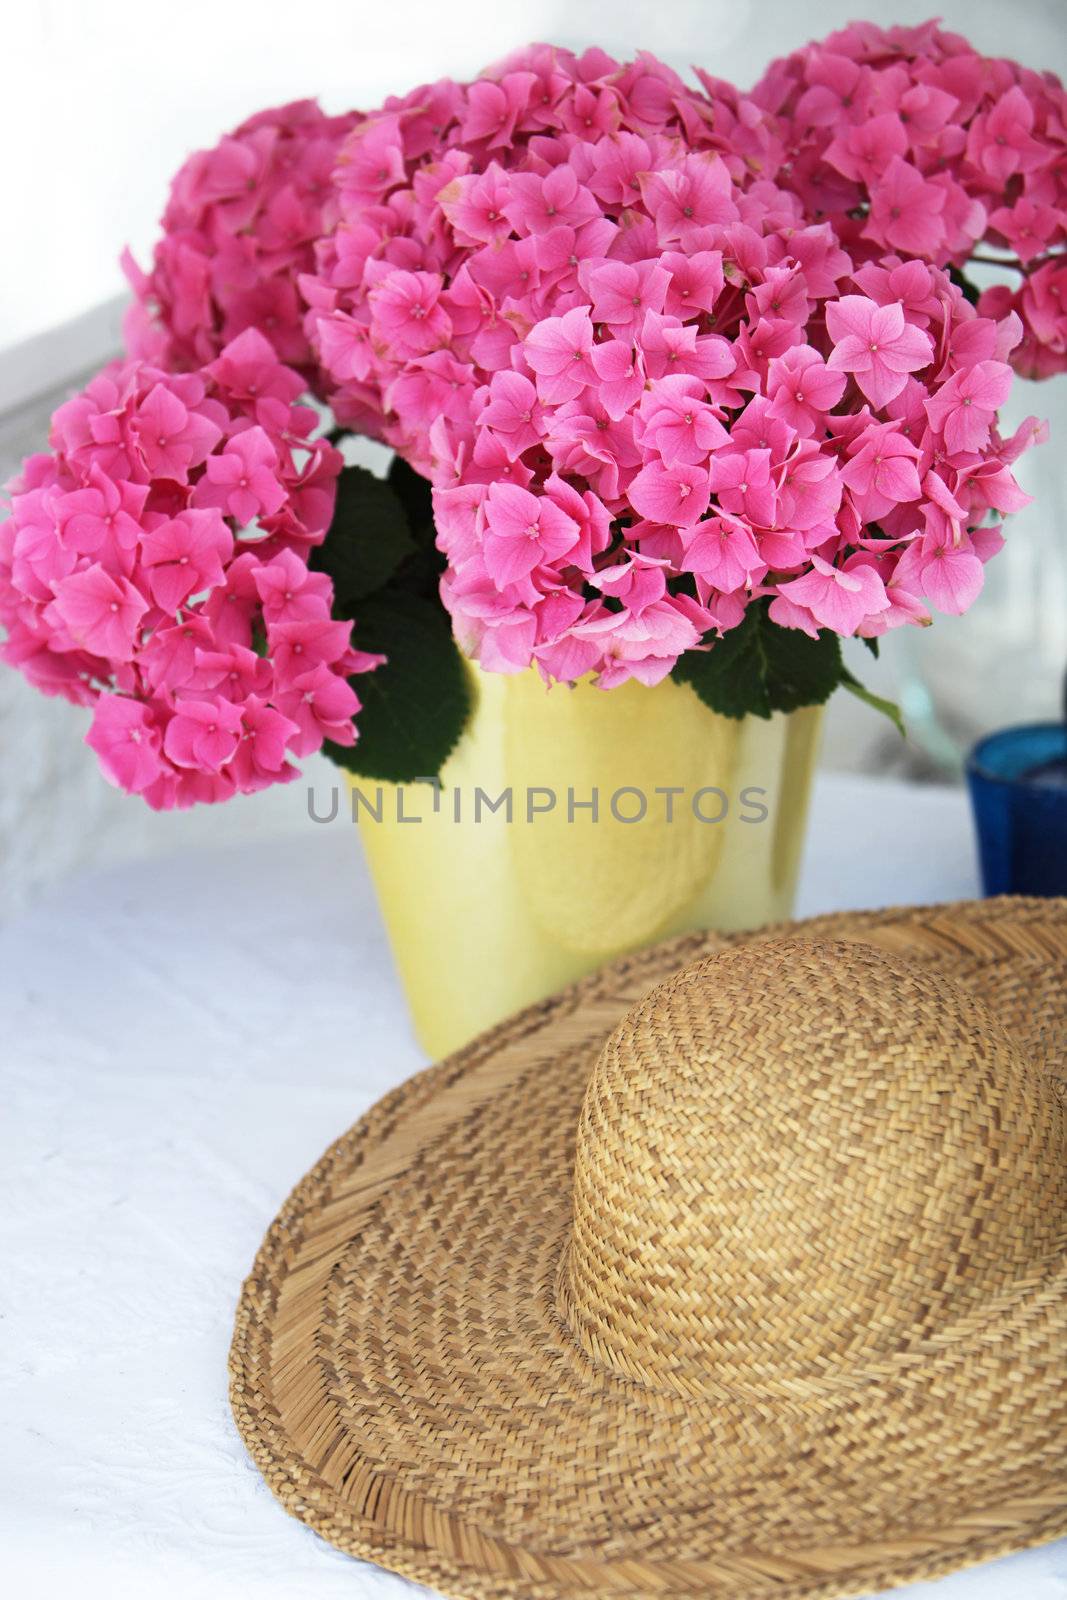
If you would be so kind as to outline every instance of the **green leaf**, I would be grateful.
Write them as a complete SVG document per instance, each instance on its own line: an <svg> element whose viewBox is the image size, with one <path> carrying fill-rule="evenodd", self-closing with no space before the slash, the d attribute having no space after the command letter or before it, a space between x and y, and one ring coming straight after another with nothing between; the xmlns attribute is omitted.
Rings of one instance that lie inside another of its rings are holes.
<svg viewBox="0 0 1067 1600"><path fill-rule="evenodd" d="M385 591L390 593L397 589L429 599L438 600L440 579L445 567L444 558L431 545L419 545L406 558Z"/></svg>
<svg viewBox="0 0 1067 1600"><path fill-rule="evenodd" d="M880 645L878 637L865 637L862 641L864 645L875 659L878 659L880 654Z"/></svg>
<svg viewBox="0 0 1067 1600"><path fill-rule="evenodd" d="M673 671L675 679L690 684L701 699L713 710L723 715L739 719L750 713L766 719L772 714L766 682L764 658L759 639L759 620L756 606L750 606L740 624L715 641L707 651L688 651L680 657Z"/></svg>
<svg viewBox="0 0 1067 1600"><path fill-rule="evenodd" d="M404 508L410 530L420 545L427 544L433 546L436 536L433 514L431 485L428 480L418 473L399 455L395 455L388 470L387 479Z"/></svg>
<svg viewBox="0 0 1067 1600"><path fill-rule="evenodd" d="M363 705L355 720L360 738L351 749L327 742L323 749L330 759L359 776L398 783L438 774L464 729L472 705L466 669L452 635L450 620L440 601L393 590L368 598L359 608L354 639L359 648L387 656L385 664L351 681Z"/></svg>
<svg viewBox="0 0 1067 1600"><path fill-rule="evenodd" d="M382 588L415 548L403 502L394 486L359 466L344 467L339 478L335 514L324 542L313 550L310 565L330 575L335 589L334 616L344 620L354 616L360 601Z"/></svg>
<svg viewBox="0 0 1067 1600"><path fill-rule="evenodd" d="M814 640L800 630L782 628L769 619L766 600L749 605L742 623L714 642L707 652L686 652L675 667L674 676L680 681L689 682L703 701L720 714L735 718L753 715L768 719L774 711L788 711L825 702L841 680L840 640L832 632L824 631Z"/></svg>
<svg viewBox="0 0 1067 1600"><path fill-rule="evenodd" d="M903 739L907 737L906 730L901 710L896 703L875 694L865 687L851 672L848 668L843 666L840 680L843 687L872 708L880 712L891 720Z"/></svg>
<svg viewBox="0 0 1067 1600"><path fill-rule="evenodd" d="M784 628L770 621L764 613L762 621L761 637L766 654L768 689L773 710L789 711L826 702L840 681L842 670L840 640L832 631L821 631L815 640L801 630Z"/></svg>
<svg viewBox="0 0 1067 1600"><path fill-rule="evenodd" d="M428 481L412 469L402 457L395 455L389 469L388 480L403 504L414 542L413 551L405 559L397 575L396 584L408 592L434 598L438 597L440 578L446 565L443 554L437 550L431 486Z"/></svg>

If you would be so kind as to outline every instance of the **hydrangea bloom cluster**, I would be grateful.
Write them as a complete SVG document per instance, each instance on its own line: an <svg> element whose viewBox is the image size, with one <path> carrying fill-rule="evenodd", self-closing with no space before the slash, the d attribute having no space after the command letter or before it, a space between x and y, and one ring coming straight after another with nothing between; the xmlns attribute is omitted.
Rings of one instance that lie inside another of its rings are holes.
<svg viewBox="0 0 1067 1600"><path fill-rule="evenodd" d="M511 303L544 311L572 298L570 260L606 253L605 202L571 177L569 154L580 146L590 162L601 147L615 151L614 209L620 212L639 198L640 173L663 149L716 147L715 106L648 53L623 68L600 50L588 50L581 58L549 46L534 46L467 86L446 79L391 100L360 123L362 134L344 141L335 178L339 222L318 247L319 272L300 281L312 309L307 326L330 387L329 399L341 424L383 438L420 466L430 459L421 419L402 420L411 384L394 388L399 342L389 323L405 316L404 294L413 297L412 317L426 320L416 340L407 337L405 355L421 362L422 384L441 398L469 385L471 374L453 375L442 357L442 330L477 345L482 358L493 340L500 360L521 335ZM432 290L434 277L446 295L425 306L417 302L420 288ZM379 280L394 268L408 272L388 289ZM519 179L514 191L502 187L510 171ZM452 412L463 411L462 399L449 399ZM448 186L451 197L443 207L437 197ZM373 315L366 295L376 289Z"/></svg>
<svg viewBox="0 0 1067 1600"><path fill-rule="evenodd" d="M986 291L979 308L997 318L1015 309L1025 331L1012 362L1026 376L1042 377L1067 368L1067 95L1057 77L978 55L965 39L928 23L919 27L886 29L861 21L774 64L753 92L753 99L774 118L763 136L781 165L778 180L800 195L807 214L828 217L856 262L892 252L944 266L988 259L975 251L984 243L995 247L991 260L1011 268L1019 282Z"/></svg>
<svg viewBox="0 0 1067 1600"><path fill-rule="evenodd" d="M338 172L339 227L320 249L318 276L304 281L312 334L341 419L386 438L432 480L439 544L449 559L442 590L462 646L491 670L518 671L535 661L546 677L569 681L594 671L605 688L631 677L654 684L711 631L737 627L752 601L771 596L771 619L786 627L875 636L903 623L929 621L928 605L959 613L974 599L1000 535L985 519L1024 503L1009 464L1036 434L1032 423L1006 443L995 430L1020 320L979 316L942 270L890 254L854 260L828 224L805 225L800 199L756 175L735 141L747 113L739 100L694 93L649 56L623 67L596 51L579 58L539 46L471 85L435 84L365 120L345 141Z"/></svg>
<svg viewBox="0 0 1067 1600"><path fill-rule="evenodd" d="M136 298L125 328L129 353L173 370L192 370L216 358L224 345L250 326L269 338L279 358L314 379L312 356L302 329L303 306L298 295L297 276L312 266L315 241L332 226L332 172L341 140L358 120L356 114L328 118L312 100L265 111L249 119L212 149L195 153L183 166L173 182L150 275L142 274L128 255L124 260Z"/></svg>
<svg viewBox="0 0 1067 1600"><path fill-rule="evenodd" d="M325 737L351 745L358 701L347 677L376 663L350 648L351 623L331 619L331 581L308 568L308 554L330 526L341 456L324 441L309 438L318 420L311 408L295 403L305 386L259 333L247 329L199 372L176 375L137 360L109 367L54 414L50 452L29 458L11 490L11 515L0 527L0 621L8 633L0 654L41 690L93 708L89 741L110 781L161 808L222 799L296 776L290 758L318 750Z"/></svg>

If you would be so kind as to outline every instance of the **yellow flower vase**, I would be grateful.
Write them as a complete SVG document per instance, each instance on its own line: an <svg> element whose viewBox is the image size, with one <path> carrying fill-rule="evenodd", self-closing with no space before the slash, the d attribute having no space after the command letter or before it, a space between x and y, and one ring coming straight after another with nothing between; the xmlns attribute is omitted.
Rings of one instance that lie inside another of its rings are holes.
<svg viewBox="0 0 1067 1600"><path fill-rule="evenodd" d="M350 777L352 804L420 1044L433 1058L449 1053L483 1029L626 952L687 930L743 928L790 916L821 726L821 708L736 721L712 713L689 687L667 679L652 689L632 681L607 693L587 682L546 687L535 670L508 677L471 668L474 706L467 728L440 775L440 783L396 786Z"/></svg>

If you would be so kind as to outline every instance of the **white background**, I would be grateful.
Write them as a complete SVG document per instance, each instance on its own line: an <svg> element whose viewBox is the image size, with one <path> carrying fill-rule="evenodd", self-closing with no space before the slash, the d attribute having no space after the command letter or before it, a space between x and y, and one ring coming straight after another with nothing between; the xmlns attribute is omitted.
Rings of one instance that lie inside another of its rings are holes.
<svg viewBox="0 0 1067 1600"><path fill-rule="evenodd" d="M683 72L692 61L749 88L772 58L857 16L916 23L936 9L981 49L1067 74L1067 7L1062 0L831 0L649 0L629 8L616 0L315 0L190 0L168 7L139 0L33 0L7 9L4 31L0 212L4 222L0 275L0 412L18 396L18 407L0 420L0 482L46 437L48 414L81 368L110 354L115 319L97 311L124 289L116 258L126 242L147 262L170 178L190 150L213 143L249 112L292 98L316 94L328 110L363 107L445 73L465 77L534 38L581 48L596 42L621 57L649 48ZM306 793L301 783L191 813L157 815L105 785L83 740L88 714L33 692L17 674L0 667L0 916L33 899L42 886L83 865L302 826ZM873 685L893 693L908 649L919 652L945 706L965 731L1053 713L1067 645L1067 497L1061 464L1067 436L1066 377L1041 386L1019 384L1008 414L1013 422L1032 411L1051 418L1057 442L1023 462L1022 479L1036 504L1013 521L1009 547L990 570L990 589L967 620L945 619L920 637L891 640ZM902 770L901 745L875 715L841 694L830 708L827 757L833 765ZM332 770L318 757L306 769L319 785L332 782Z"/></svg>

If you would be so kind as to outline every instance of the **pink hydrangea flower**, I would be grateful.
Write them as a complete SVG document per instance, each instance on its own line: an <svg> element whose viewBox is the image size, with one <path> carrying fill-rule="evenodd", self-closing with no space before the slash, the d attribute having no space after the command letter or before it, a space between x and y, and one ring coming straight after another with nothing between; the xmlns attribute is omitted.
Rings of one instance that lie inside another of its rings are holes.
<svg viewBox="0 0 1067 1600"><path fill-rule="evenodd" d="M122 573L111 574L98 562L57 580L54 586L55 600L48 610L59 626L60 634L64 628L76 646L97 655L111 657L120 663L130 661L134 655L138 626L150 604L142 594Z"/></svg>
<svg viewBox="0 0 1067 1600"><path fill-rule="evenodd" d="M560 317L546 317L532 329L524 344L524 354L527 365L536 376L539 398L544 402L557 405L576 398L584 388L596 383L598 375L592 361L594 338L589 306L578 306Z"/></svg>
<svg viewBox="0 0 1067 1600"><path fill-rule="evenodd" d="M1014 310L1022 320L1024 336L1012 353L1012 365L1025 376L1040 377L1067 368L1067 297L1043 304L1042 273L1063 274L1067 237L1067 168L1063 159L1067 95L1053 74L982 56L963 38L930 24L885 28L860 21L773 64L745 104L768 158L764 170L800 198L807 214L828 218L858 268L890 252L964 270L971 259L999 262L1015 281L984 292L978 309L996 319Z"/></svg>
<svg viewBox="0 0 1067 1600"><path fill-rule="evenodd" d="M707 509L710 496L709 474L706 467L675 460L671 465L660 458L650 460L631 480L629 491L630 504L638 515L654 523L668 524L678 528L687 527L697 522Z"/></svg>
<svg viewBox="0 0 1067 1600"><path fill-rule="evenodd" d="M768 365L767 393L770 400L770 413L787 424L802 438L813 436L824 427L826 416L841 399L847 380L844 372L831 370L816 350L802 346L789 348L782 356L773 358Z"/></svg>
<svg viewBox="0 0 1067 1600"><path fill-rule="evenodd" d="M125 266L137 299L126 325L130 353L171 369L194 369L209 362L245 328L255 328L270 340L275 355L315 383L316 367L301 325L305 309L297 290L297 276L312 267L315 242L332 226L333 191L330 180L340 142L358 120L357 113L327 118L313 101L300 101L255 115L210 150L198 152L187 161L173 182L150 272L145 276L127 254Z"/></svg>
<svg viewBox="0 0 1067 1600"><path fill-rule="evenodd" d="M230 761L229 770L241 792L254 792L277 782L291 781L298 776L298 770L288 758L299 730L298 725L254 694L250 694L243 705L240 732L236 749Z"/></svg>
<svg viewBox="0 0 1067 1600"><path fill-rule="evenodd" d="M232 553L234 540L228 526L217 512L187 509L142 534L140 557L151 599L167 614L175 614L194 592L215 587L224 580L224 563Z"/></svg>
<svg viewBox="0 0 1067 1600"><path fill-rule="evenodd" d="M188 483L189 470L204 462L221 437L221 428L207 415L197 409L190 409L166 382L161 381L147 394L134 413L130 425L130 432L148 474L153 477L168 478L180 484Z"/></svg>
<svg viewBox="0 0 1067 1600"><path fill-rule="evenodd" d="M792 604L808 611L817 628L826 628L843 636L854 635L863 623L889 607L884 584L872 567L864 565L851 567L834 565L813 553L810 571L779 586L778 593Z"/></svg>
<svg viewBox="0 0 1067 1600"><path fill-rule="evenodd" d="M879 305L863 296L847 295L826 307L826 326L834 345L827 364L830 369L853 373L860 388L873 405L881 409L904 389L909 373L930 365L934 353L928 334L906 322L902 304Z"/></svg>
<svg viewBox="0 0 1067 1600"><path fill-rule="evenodd" d="M927 414L935 431L943 436L946 448L952 454L982 451L986 446L997 411L1007 398L1011 388L1011 370L1003 362L979 361L972 366L954 374L936 395L926 401Z"/></svg>
<svg viewBox="0 0 1067 1600"><path fill-rule="evenodd" d="M241 711L237 705L220 696L208 700L190 697L182 698L167 724L164 739L164 752L176 766L213 774L219 773L234 757L241 730Z"/></svg>
<svg viewBox="0 0 1067 1600"><path fill-rule="evenodd" d="M279 477L279 459L274 445L262 427L254 426L230 437L221 453L210 457L205 463L205 473L197 488L195 503L199 506L217 506L244 525L263 513L269 517L280 511L287 498L287 492Z"/></svg>
<svg viewBox="0 0 1067 1600"><path fill-rule="evenodd" d="M53 417L51 455L32 457L10 489L11 516L0 525L0 621L7 633L0 655L40 688L93 708L88 738L107 779L159 808L216 800L296 776L291 757L310 754L328 737L351 745L359 701L348 679L378 662L350 648L351 623L333 620L331 581L307 568L308 553L328 530L340 457L324 440L311 437L315 418L294 399L304 386L261 335L249 329L223 348L215 364L193 374L171 374L140 360L114 365Z"/></svg>
<svg viewBox="0 0 1067 1600"><path fill-rule="evenodd" d="M116 695L101 695L95 703L92 724L85 740L98 756L103 772L110 782L130 793L139 794L152 787L163 772L160 729L153 720L151 708L143 702Z"/></svg>
<svg viewBox="0 0 1067 1600"><path fill-rule="evenodd" d="M495 483L490 488L485 501L486 532L484 542L488 569L497 587L503 589L528 575L538 565L555 561L573 549L579 538L578 524L548 496L541 498L514 484Z"/></svg>

